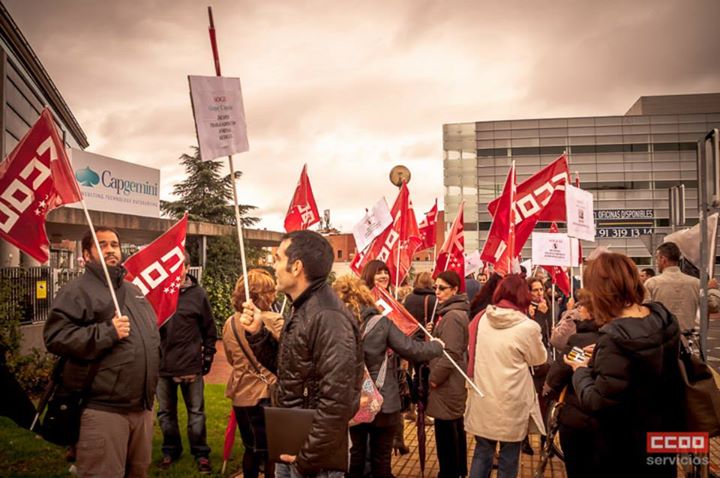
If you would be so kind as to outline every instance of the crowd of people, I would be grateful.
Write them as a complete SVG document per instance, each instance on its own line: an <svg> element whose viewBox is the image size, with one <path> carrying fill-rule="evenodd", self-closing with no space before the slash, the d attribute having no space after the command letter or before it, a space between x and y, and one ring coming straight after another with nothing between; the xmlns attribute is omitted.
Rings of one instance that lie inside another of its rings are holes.
<svg viewBox="0 0 720 478"><path fill-rule="evenodd" d="M244 477L391 478L392 453L408 453L403 438L404 419L417 419L418 426L433 426L440 478L486 478L496 466L498 478L516 477L529 434L544 435L548 402L562 398L558 429L568 476L675 476L675 465L647 465L646 432L682 430L682 384L677 362L680 334L696 327L700 281L679 271L679 250L672 242L659 246L655 258L660 274L652 278L623 254L604 252L586 263L582 286L568 297L555 292L544 274L510 274L503 277L487 270L464 281L455 271L416 274L413 286L395 292L386 263L371 260L360 277L345 276L329 281L333 258L332 248L321 235L307 230L286 234L275 253L274 273L254 268L238 280L231 298L235 313L225 321L221 337L230 368L226 394L232 405L244 447L242 469ZM190 450L201 473L211 472L204 411L203 377L212 367L217 335L207 296L189 273L186 260L177 312L158 332L152 310L136 286L123 280L119 235L112 229L98 228L99 251L87 236L82 245L86 274L61 289L43 333L49 351L65 358L64 378L79 387L91 378L74 456L78 476L146 476L151 462L154 396L158 398L158 416L163 436L161 467L169 468L182 452L177 413L179 387L187 407ZM270 462L263 409L270 406L316 410L309 434L298 452ZM376 287L398 294L408 312L429 332L406 335L377 309L371 290ZM371 422L349 425L360 404L360 391L366 369L383 398L382 407ZM116 315L99 263L107 264L123 315ZM286 315L277 310L277 292L285 294L290 306ZM468 470L467 434L474 436L475 447Z"/></svg>

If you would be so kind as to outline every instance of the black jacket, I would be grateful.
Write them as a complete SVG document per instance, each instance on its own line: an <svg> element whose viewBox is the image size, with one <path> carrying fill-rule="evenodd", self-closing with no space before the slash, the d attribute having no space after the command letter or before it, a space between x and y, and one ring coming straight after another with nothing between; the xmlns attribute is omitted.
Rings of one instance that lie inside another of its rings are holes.
<svg viewBox="0 0 720 478"><path fill-rule="evenodd" d="M203 288L199 286L196 279L190 275L186 276L191 284L181 287L176 312L160 329L161 344L162 352L160 367L160 377L175 377L202 373L203 357L207 356L211 362L216 350L217 330L213 317L209 301Z"/></svg>
<svg viewBox="0 0 720 478"><path fill-rule="evenodd" d="M255 335L245 334L254 353L263 366L275 373L278 379L278 395L279 407L316 409L316 416L309 435L296 458L295 465L302 475L313 475L323 470L348 470L348 423L358 409L364 365L358 322L323 279L314 282L294 301L291 316L285 323L278 343L265 328Z"/></svg>
<svg viewBox="0 0 720 478"><path fill-rule="evenodd" d="M593 416L582 408L572 385L573 370L570 366L564 363L563 357L573 347L582 348L591 344L597 343L599 337L598 326L593 320L576 320L577 333L568 338L568 344L565 350L559 351L558 357L552 365L546 379L546 383L552 391L552 395L557 398L565 386L568 386L563 405L558 417L558 422L567 427L585 431L592 431L596 425Z"/></svg>
<svg viewBox="0 0 720 478"><path fill-rule="evenodd" d="M373 380L376 381L388 347L402 358L416 362L422 362L427 361L442 354L443 347L438 341L428 342L420 342L412 339L401 332L393 322L384 317L364 336L363 343L364 361ZM383 398L382 412L387 414L397 412L401 410L400 392L397 377L397 361L390 358L388 361L385 381L380 391ZM361 331L364 331L367 325L367 320L380 312L373 308L363 309Z"/></svg>
<svg viewBox="0 0 720 478"><path fill-rule="evenodd" d="M437 311L435 305L437 298L433 289L427 288L414 288L411 294L408 295L405 300L403 305L414 318L424 326L429 322L434 322L434 319L437 315ZM427 317L425 310L425 303L427 297ZM433 316L433 310L435 310L435 316Z"/></svg>
<svg viewBox="0 0 720 478"><path fill-rule="evenodd" d="M71 389L82 389L92 362L99 361L99 367L89 393L88 408L119 413L152 409L159 368L160 340L154 311L141 292L136 286L124 280L125 270L121 267L108 267L122 313L130 318L130 336L120 340L112 323L115 311L100 264L89 263L83 275L64 286L55 298L47 321L44 328L44 339L48 351L67 359L63 372L63 385Z"/></svg>
<svg viewBox="0 0 720 478"><path fill-rule="evenodd" d="M600 335L588 368L578 368L573 377L573 385L583 409L596 417L598 422L597 441L594 445L596 452L596 466L609 476L616 468L616 463L621 463L628 476L674 476L672 467L646 466L646 436L648 431L669 432L679 430L681 423L683 386L678 367L679 327L677 320L665 307L657 303L646 304L652 312L645 318L618 318L599 329Z"/></svg>

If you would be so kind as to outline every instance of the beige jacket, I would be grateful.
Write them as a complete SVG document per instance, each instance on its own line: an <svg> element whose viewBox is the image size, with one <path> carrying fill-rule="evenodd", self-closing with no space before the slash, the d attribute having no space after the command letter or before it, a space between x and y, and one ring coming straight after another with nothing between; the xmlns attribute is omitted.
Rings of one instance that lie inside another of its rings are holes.
<svg viewBox="0 0 720 478"><path fill-rule="evenodd" d="M239 344L232 329L231 321L235 319L238 335L244 347L269 383L275 383L277 377L258 363L245 337L244 331L240 323L240 314L236 313L227 320L224 326L222 339L227 360L232 367L232 371L228 379L226 390L226 396L232 400L233 406L242 407L255 406L262 398L269 398L268 384L262 381L251 364ZM277 338L280 334L284 321L279 314L270 311L259 314L266 328Z"/></svg>
<svg viewBox="0 0 720 478"><path fill-rule="evenodd" d="M691 329L695 327L698 319L700 279L682 273L678 266L666 267L660 275L648 279L645 284L647 291L647 299L651 302L658 302L663 304L678 320L682 331Z"/></svg>
<svg viewBox="0 0 720 478"><path fill-rule="evenodd" d="M475 393L469 393L465 415L465 430L469 433L489 439L510 442L520 441L527 435L531 421L540 433L545 433L544 422L542 418L530 368L545 363L547 359L547 352L543 344L540 325L522 313L515 310L490 305L478 324L473 380L485 395L484 399Z"/></svg>

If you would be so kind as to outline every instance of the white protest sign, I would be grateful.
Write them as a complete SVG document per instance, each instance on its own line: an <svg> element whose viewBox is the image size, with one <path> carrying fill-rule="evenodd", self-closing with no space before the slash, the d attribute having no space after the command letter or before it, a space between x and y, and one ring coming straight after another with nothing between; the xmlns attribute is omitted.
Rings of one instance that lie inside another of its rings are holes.
<svg viewBox="0 0 720 478"><path fill-rule="evenodd" d="M595 226L593 212L593 197L591 193L567 184L565 187L565 195L567 215L567 234L572 237L595 242Z"/></svg>
<svg viewBox="0 0 720 478"><path fill-rule="evenodd" d="M393 222L392 216L384 197L373 206L371 210L367 212L360 222L353 227L353 234L358 252L362 251Z"/></svg>
<svg viewBox="0 0 720 478"><path fill-rule="evenodd" d="M466 276L471 274L475 274L483 267L483 262L480 258L480 251L476 250L465 254L465 272Z"/></svg>
<svg viewBox="0 0 720 478"><path fill-rule="evenodd" d="M536 266L556 266L567 267L571 265L571 244L570 239L567 234L557 233L548 233L532 232L532 263Z"/></svg>
<svg viewBox="0 0 720 478"><path fill-rule="evenodd" d="M203 161L213 160L217 158L247 151L249 150L246 122L240 82L240 78L195 76L188 76L190 86L191 98L201 156Z"/></svg>

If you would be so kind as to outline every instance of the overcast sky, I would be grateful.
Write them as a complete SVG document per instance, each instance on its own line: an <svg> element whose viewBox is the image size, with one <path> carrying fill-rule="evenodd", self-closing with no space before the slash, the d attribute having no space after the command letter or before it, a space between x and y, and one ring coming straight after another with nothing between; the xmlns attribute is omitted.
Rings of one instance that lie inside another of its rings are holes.
<svg viewBox="0 0 720 478"><path fill-rule="evenodd" d="M186 75L214 75L206 6L213 5L223 75L241 77L251 151L235 156L235 165L245 174L239 184L239 202L257 206L262 226L279 231L303 163L307 164L319 209L332 209L332 224L346 232L383 195L391 205L398 190L387 181L390 168L399 163L409 167L413 175L409 187L418 217L443 195L442 162L442 124L522 118L624 114L640 95L720 92L720 28L720 0L555 1L345 0L228 1L164 0L103 1L89 0L2 0L54 81L89 138L89 151L161 169L161 196L169 200L173 185L185 176L176 159L196 143Z"/></svg>

